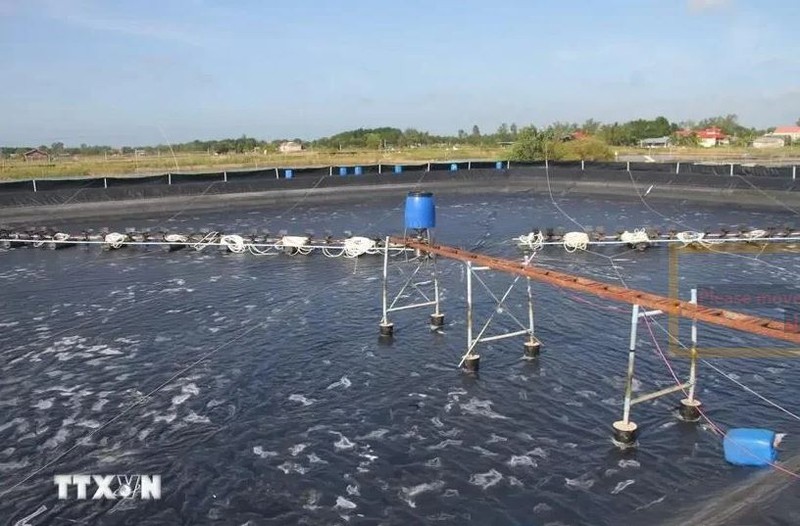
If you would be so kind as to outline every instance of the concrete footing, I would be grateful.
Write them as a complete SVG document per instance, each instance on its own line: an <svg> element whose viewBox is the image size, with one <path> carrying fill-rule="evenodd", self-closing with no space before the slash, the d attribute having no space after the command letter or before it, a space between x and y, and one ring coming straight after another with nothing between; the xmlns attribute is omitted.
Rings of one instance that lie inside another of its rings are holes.
<svg viewBox="0 0 800 526"><path fill-rule="evenodd" d="M681 419L687 422L695 422L700 420L701 415L700 408L702 404L697 400L684 399L680 400L679 413Z"/></svg>
<svg viewBox="0 0 800 526"><path fill-rule="evenodd" d="M534 359L538 357L540 353L541 347L541 342L535 339L524 342L524 359Z"/></svg>
<svg viewBox="0 0 800 526"><path fill-rule="evenodd" d="M465 359L463 364L462 369L467 372L477 372L479 369L480 355L470 355Z"/></svg>
<svg viewBox="0 0 800 526"><path fill-rule="evenodd" d="M382 323L379 325L380 329L380 335L382 336L389 337L393 336L394 323L388 322L386 323Z"/></svg>
<svg viewBox="0 0 800 526"><path fill-rule="evenodd" d="M638 434L638 426L633 422L616 421L612 424L614 441L625 446L632 446L636 441Z"/></svg>

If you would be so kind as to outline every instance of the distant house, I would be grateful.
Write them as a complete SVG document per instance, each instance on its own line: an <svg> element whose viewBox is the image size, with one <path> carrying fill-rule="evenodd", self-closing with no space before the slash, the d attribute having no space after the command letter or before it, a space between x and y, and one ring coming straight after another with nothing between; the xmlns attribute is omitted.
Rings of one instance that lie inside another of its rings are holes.
<svg viewBox="0 0 800 526"><path fill-rule="evenodd" d="M298 152L302 151L303 147L301 143L294 141L286 141L281 143L278 148L281 153L289 153Z"/></svg>
<svg viewBox="0 0 800 526"><path fill-rule="evenodd" d="M668 136L664 136L662 137L654 138L650 138L644 139L639 141L639 146L643 148L668 148L671 144L671 138Z"/></svg>
<svg viewBox="0 0 800 526"><path fill-rule="evenodd" d="M783 137L789 139L792 143L796 142L800 140L800 126L779 126L769 135L779 137Z"/></svg>
<svg viewBox="0 0 800 526"><path fill-rule="evenodd" d="M696 135L699 145L705 147L712 147L720 145L725 145L729 144L729 138L719 127L710 127L703 130L697 131Z"/></svg>
<svg viewBox="0 0 800 526"><path fill-rule="evenodd" d="M566 142L574 140L579 140L586 139L591 136L585 132L581 130L577 130L575 131L561 136L561 141Z"/></svg>
<svg viewBox="0 0 800 526"><path fill-rule="evenodd" d="M23 152L23 156L26 161L34 161L49 160L49 156L46 152L36 148Z"/></svg>
<svg viewBox="0 0 800 526"><path fill-rule="evenodd" d="M785 138L781 136L766 135L753 140L753 147L760 149L781 148L785 146Z"/></svg>

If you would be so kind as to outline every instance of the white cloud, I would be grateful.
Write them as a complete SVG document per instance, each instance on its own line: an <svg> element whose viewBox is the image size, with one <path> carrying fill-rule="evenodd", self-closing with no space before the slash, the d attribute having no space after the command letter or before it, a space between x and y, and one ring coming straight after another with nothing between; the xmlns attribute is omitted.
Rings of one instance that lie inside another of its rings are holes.
<svg viewBox="0 0 800 526"><path fill-rule="evenodd" d="M732 2L729 0L688 0L688 6L691 12L699 12L706 11L728 7Z"/></svg>

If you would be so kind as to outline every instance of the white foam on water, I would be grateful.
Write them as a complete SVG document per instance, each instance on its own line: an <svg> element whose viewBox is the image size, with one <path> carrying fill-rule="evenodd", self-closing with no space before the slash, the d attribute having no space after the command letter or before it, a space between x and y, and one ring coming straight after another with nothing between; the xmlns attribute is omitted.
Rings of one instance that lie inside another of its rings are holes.
<svg viewBox="0 0 800 526"><path fill-rule="evenodd" d="M532 450L527 452L526 455L539 457L540 458L544 459L548 457L548 453L544 449L540 447L537 447Z"/></svg>
<svg viewBox="0 0 800 526"><path fill-rule="evenodd" d="M515 487L522 487L525 485L520 480L515 477L511 476L508 477L508 482L510 486Z"/></svg>
<svg viewBox="0 0 800 526"><path fill-rule="evenodd" d="M337 499L334 507L341 509L354 509L358 506L355 503L341 496L337 496Z"/></svg>
<svg viewBox="0 0 800 526"><path fill-rule="evenodd" d="M383 438L387 434L389 433L389 430L385 428L379 428L379 429L372 431L366 435L356 437L356 440L375 440Z"/></svg>
<svg viewBox="0 0 800 526"><path fill-rule="evenodd" d="M475 398L471 398L469 402L465 404L460 404L462 411L471 415L482 416L493 419L507 419L509 418L496 412L491 409L492 402L488 400L482 400Z"/></svg>
<svg viewBox="0 0 800 526"><path fill-rule="evenodd" d="M428 446L427 449L430 450L441 450L446 448L450 446L458 446L462 445L463 441L461 440L447 439L442 441L435 445Z"/></svg>
<svg viewBox="0 0 800 526"><path fill-rule="evenodd" d="M621 468L637 468L641 466L640 462L639 462L635 460L620 460L617 465Z"/></svg>
<svg viewBox="0 0 800 526"><path fill-rule="evenodd" d="M311 453L307 455L307 456L309 463L314 464L328 464L328 461L322 459L314 453Z"/></svg>
<svg viewBox="0 0 800 526"><path fill-rule="evenodd" d="M291 394L288 398L289 401L301 403L303 406L309 406L313 404L316 400L306 398L306 397L300 394Z"/></svg>
<svg viewBox="0 0 800 526"><path fill-rule="evenodd" d="M181 392L185 394L196 395L200 394L200 390L196 385L196 384L192 382L183 386L182 385Z"/></svg>
<svg viewBox="0 0 800 526"><path fill-rule="evenodd" d="M191 394L187 393L182 394L174 396L171 401L172 405L175 406L179 405L183 403L191 397Z"/></svg>
<svg viewBox="0 0 800 526"><path fill-rule="evenodd" d="M485 473L480 473L472 474L470 478L469 483L480 487L484 490L495 485L501 481L504 476L495 469L492 469Z"/></svg>
<svg viewBox="0 0 800 526"><path fill-rule="evenodd" d="M208 417L198 414L194 411L190 411L188 415L183 418L184 421L190 423L212 423Z"/></svg>
<svg viewBox="0 0 800 526"><path fill-rule="evenodd" d="M4 462L0 463L0 472L12 471L18 469L26 467L31 463L27 458L17 461Z"/></svg>
<svg viewBox="0 0 800 526"><path fill-rule="evenodd" d="M505 463L511 467L526 467L535 468L539 466L536 461L530 457L526 455L514 455Z"/></svg>
<svg viewBox="0 0 800 526"><path fill-rule="evenodd" d="M486 441L487 444L491 444L499 442L506 442L509 440L505 437L501 436L492 433L489 440Z"/></svg>
<svg viewBox="0 0 800 526"><path fill-rule="evenodd" d="M452 438L457 436L461 434L462 430L458 428L453 428L448 430L442 431L438 431L441 436Z"/></svg>
<svg viewBox="0 0 800 526"><path fill-rule="evenodd" d="M155 415L154 418L154 422L156 423L160 422L171 423L177 418L177 414L173 412L172 413L168 413L163 415Z"/></svg>
<svg viewBox="0 0 800 526"><path fill-rule="evenodd" d="M431 420L432 423L438 428L444 427L444 425L438 417L432 417Z"/></svg>
<svg viewBox="0 0 800 526"><path fill-rule="evenodd" d="M101 427L101 425L98 421L94 420L81 420L76 423L77 428L78 427L82 427L92 429L97 429Z"/></svg>
<svg viewBox="0 0 800 526"><path fill-rule="evenodd" d="M595 482L594 480L590 478L588 474L586 474L581 476L574 479L565 478L565 485L570 488L582 489L587 490L591 488Z"/></svg>
<svg viewBox="0 0 800 526"><path fill-rule="evenodd" d="M635 480L631 479L630 479L618 483L615 487L611 492L612 496L618 494L624 490L629 486L633 484L634 484Z"/></svg>
<svg viewBox="0 0 800 526"><path fill-rule="evenodd" d="M35 404L32 407L35 409L43 410L50 409L53 405L53 400L55 399L50 398L52 399L40 400Z"/></svg>
<svg viewBox="0 0 800 526"><path fill-rule="evenodd" d="M445 483L442 481L436 481L432 482L419 484L411 487L402 487L399 493L399 497L404 501L412 508L416 508L415 497L423 493L433 491L437 491L444 487Z"/></svg>
<svg viewBox="0 0 800 526"><path fill-rule="evenodd" d="M348 378L347 376L342 376L340 380L329 385L326 389L330 390L339 387L347 388L351 387L352 383L351 382Z"/></svg>
<svg viewBox="0 0 800 526"><path fill-rule="evenodd" d="M313 489L308 491L308 497L305 504L303 505L303 509L310 510L315 510L321 508L317 504L321 497L321 493L318 491Z"/></svg>
<svg viewBox="0 0 800 526"><path fill-rule="evenodd" d="M346 491L349 496L360 496L360 489L358 485L359 484L351 484L346 487Z"/></svg>
<svg viewBox="0 0 800 526"><path fill-rule="evenodd" d="M551 511L552 511L552 507L545 503L540 503L533 507L534 514L535 513L545 513Z"/></svg>
<svg viewBox="0 0 800 526"><path fill-rule="evenodd" d="M260 446L254 446L252 449L253 453L261 458L266 458L277 457L278 453L274 451L265 450Z"/></svg>
<svg viewBox="0 0 800 526"><path fill-rule="evenodd" d="M350 449L354 448L356 444L349 440L346 436L341 433L333 431L328 431L332 434L338 435L340 438L334 444L334 448L338 450L343 450Z"/></svg>
<svg viewBox="0 0 800 526"><path fill-rule="evenodd" d="M494 456L498 456L498 453L493 452L480 446L475 445L470 448L478 452L483 456L488 456L492 457Z"/></svg>
<svg viewBox="0 0 800 526"><path fill-rule="evenodd" d="M295 472L300 474L304 474L309 470L298 463L287 461L282 464L276 467L280 470L284 472L284 474L289 474Z"/></svg>
<svg viewBox="0 0 800 526"><path fill-rule="evenodd" d="M91 408L92 411L97 412L102 411L104 405L108 404L108 400L104 398L101 398L101 399L94 403Z"/></svg>
<svg viewBox="0 0 800 526"><path fill-rule="evenodd" d="M150 434L153 430L152 428L147 428L142 430L138 433L137 437L140 441L144 441Z"/></svg>
<svg viewBox="0 0 800 526"><path fill-rule="evenodd" d="M308 444L304 443L299 443L289 448L289 451L291 455L296 457L299 454L303 451L308 447Z"/></svg>
<svg viewBox="0 0 800 526"><path fill-rule="evenodd" d="M442 465L441 460L439 457L434 457L434 458L426 462L425 464L427 467L439 469Z"/></svg>
<svg viewBox="0 0 800 526"><path fill-rule="evenodd" d="M7 447L7 448L3 450L0 454L7 457L13 454L16 449L15 447Z"/></svg>
<svg viewBox="0 0 800 526"><path fill-rule="evenodd" d="M65 442L69 434L65 427L61 427L56 433L56 435L50 438L44 443L42 447L46 449L52 449L56 448L61 444Z"/></svg>

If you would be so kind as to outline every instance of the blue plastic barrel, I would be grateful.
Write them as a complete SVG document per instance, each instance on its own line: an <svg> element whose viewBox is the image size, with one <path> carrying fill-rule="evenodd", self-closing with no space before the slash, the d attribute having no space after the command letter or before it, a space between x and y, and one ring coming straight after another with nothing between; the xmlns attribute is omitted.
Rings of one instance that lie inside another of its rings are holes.
<svg viewBox="0 0 800 526"><path fill-rule="evenodd" d="M501 161L497 161L495 165L496 169L498 170L502 170L503 168L503 162Z"/></svg>
<svg viewBox="0 0 800 526"><path fill-rule="evenodd" d="M435 227L435 201L432 193L428 192L409 192L406 199L405 210L405 229L429 229Z"/></svg>
<svg viewBox="0 0 800 526"><path fill-rule="evenodd" d="M288 179L292 179L293 177L293 170L291 169L285 169L284 172L285 178Z"/></svg>
<svg viewBox="0 0 800 526"><path fill-rule="evenodd" d="M339 167L339 175L342 176L346 176L347 174L347 167Z"/></svg>
<svg viewBox="0 0 800 526"><path fill-rule="evenodd" d="M776 432L766 429L744 428L736 428L728 431L723 441L725 460L732 464L742 466L764 466L773 463L777 457L777 451L774 446Z"/></svg>
<svg viewBox="0 0 800 526"><path fill-rule="evenodd" d="M393 170L395 174L399 174L403 172L403 166L401 165L395 165Z"/></svg>
<svg viewBox="0 0 800 526"><path fill-rule="evenodd" d="M450 166L450 171L457 171L458 169L458 164L456 163L452 163Z"/></svg>
<svg viewBox="0 0 800 526"><path fill-rule="evenodd" d="M354 169L354 174L357 175L362 175L363 171L362 167L360 166L356 166Z"/></svg>

